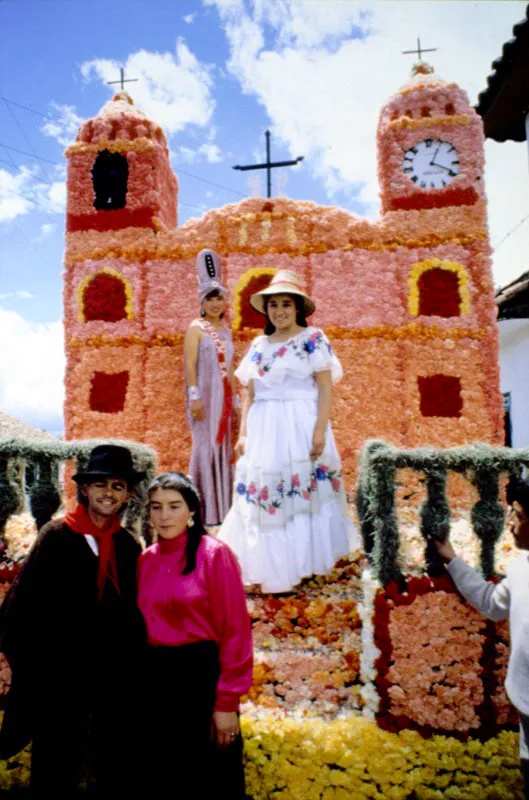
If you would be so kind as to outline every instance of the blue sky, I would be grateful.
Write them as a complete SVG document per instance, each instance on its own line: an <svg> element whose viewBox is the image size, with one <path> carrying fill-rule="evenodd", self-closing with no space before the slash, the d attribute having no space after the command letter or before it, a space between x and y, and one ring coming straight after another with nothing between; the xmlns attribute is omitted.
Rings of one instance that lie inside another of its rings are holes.
<svg viewBox="0 0 529 800"><path fill-rule="evenodd" d="M0 5L0 181L0 335L5 346L0 354L0 409L49 430L61 430L62 374L62 272L65 185L64 146L74 138L79 121L95 115L113 92L105 81L117 78L120 64L139 82L127 85L137 105L165 128L169 137L173 167L179 179L179 222L248 195L265 193L264 174L256 186L256 173L234 172L232 166L264 158L264 129L272 130L272 154L277 160L305 156L302 166L275 173L273 193L344 207L362 216L378 216L375 134L380 105L407 80L413 59L400 51L413 48L419 34L424 47L438 47L428 58L442 77L460 83L474 104L504 43L512 34L512 26L525 15L525 2L402 2L358 3L345 0L65 0L1 0ZM527 268L529 222L516 227L529 211L529 182L526 144L486 145L486 176L492 244L500 244L494 259L494 277L500 286Z"/></svg>

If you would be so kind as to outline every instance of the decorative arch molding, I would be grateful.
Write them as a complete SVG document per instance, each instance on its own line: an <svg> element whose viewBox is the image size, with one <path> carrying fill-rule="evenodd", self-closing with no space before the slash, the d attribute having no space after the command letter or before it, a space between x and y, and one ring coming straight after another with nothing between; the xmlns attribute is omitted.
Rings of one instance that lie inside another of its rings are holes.
<svg viewBox="0 0 529 800"><path fill-rule="evenodd" d="M248 328L252 329L264 327L264 319L262 314L253 309L249 302L251 295L265 288L278 270L274 268L262 267L252 268L241 275L235 287L234 294L234 311L233 330L238 331Z"/></svg>
<svg viewBox="0 0 529 800"><path fill-rule="evenodd" d="M457 280L458 301L457 303L459 312L457 316L461 316L470 313L470 294L468 273L465 267L460 263L446 259L432 258L424 261L415 263L412 267L408 277L409 292L408 297L408 313L414 317L421 315L421 278L427 273L434 270L450 272ZM439 316L456 316L452 314L439 312ZM433 315L433 312L425 312L429 315Z"/></svg>
<svg viewBox="0 0 529 800"><path fill-rule="evenodd" d="M116 322L123 319L132 320L134 316L132 305L132 289L128 280L119 272L109 267L103 267L95 273L91 273L84 278L79 285L77 292L78 312L78 320L82 322L97 321Z"/></svg>

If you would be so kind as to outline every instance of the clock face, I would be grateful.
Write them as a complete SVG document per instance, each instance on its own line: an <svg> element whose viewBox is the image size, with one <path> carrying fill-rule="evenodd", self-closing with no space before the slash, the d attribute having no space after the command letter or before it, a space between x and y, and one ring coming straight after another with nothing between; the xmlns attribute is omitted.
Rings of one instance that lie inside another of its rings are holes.
<svg viewBox="0 0 529 800"><path fill-rule="evenodd" d="M449 185L454 178L458 175L460 166L458 152L454 145L449 142L438 139L427 139L418 143L405 151L402 166L403 171L417 187L424 189L441 189Z"/></svg>

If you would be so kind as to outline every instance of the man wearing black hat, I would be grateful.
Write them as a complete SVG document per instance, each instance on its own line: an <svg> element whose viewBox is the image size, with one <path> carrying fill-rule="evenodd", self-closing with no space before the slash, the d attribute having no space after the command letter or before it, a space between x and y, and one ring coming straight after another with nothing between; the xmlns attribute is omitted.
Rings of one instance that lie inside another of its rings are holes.
<svg viewBox="0 0 529 800"><path fill-rule="evenodd" d="M144 622L136 604L136 563L142 549L130 533L121 526L119 514L144 474L134 470L130 451L117 445L100 445L91 452L87 468L73 476L80 488L81 502L63 518L48 522L41 531L0 611L0 646L12 668L12 682L0 735L0 756L5 758L16 753L32 741L31 785L33 797L61 799L76 797L86 764L86 752L91 752L93 788L97 797L125 797L133 792L136 759L135 746L140 734L135 729L135 679L145 638Z"/></svg>

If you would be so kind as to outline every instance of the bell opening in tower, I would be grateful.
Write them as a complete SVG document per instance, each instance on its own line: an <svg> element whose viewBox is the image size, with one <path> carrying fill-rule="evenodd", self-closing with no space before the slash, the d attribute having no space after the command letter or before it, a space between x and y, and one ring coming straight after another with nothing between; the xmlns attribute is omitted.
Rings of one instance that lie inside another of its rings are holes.
<svg viewBox="0 0 529 800"><path fill-rule="evenodd" d="M124 155L103 150L96 157L92 170L92 179L94 191L94 207L98 210L117 210L125 207L127 190L128 174L128 161Z"/></svg>

